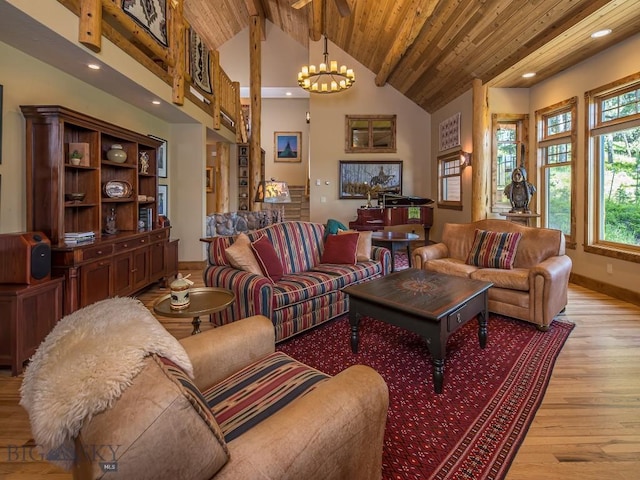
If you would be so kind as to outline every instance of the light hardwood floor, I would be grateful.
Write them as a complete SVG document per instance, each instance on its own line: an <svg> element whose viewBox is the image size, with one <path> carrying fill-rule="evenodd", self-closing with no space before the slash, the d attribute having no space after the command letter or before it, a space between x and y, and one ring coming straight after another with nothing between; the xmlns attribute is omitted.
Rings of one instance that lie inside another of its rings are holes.
<svg viewBox="0 0 640 480"><path fill-rule="evenodd" d="M640 478L640 308L584 288L570 285L569 304L562 318L576 324L557 361L550 384L542 404L507 476L509 480L561 479L565 480L610 479L630 480ZM35 451L26 412L18 405L21 377L12 378L7 368L0 370L0 479L26 480L45 479L71 479L70 475L39 459ZM179 339L190 334L192 325L186 320L158 318L168 330ZM167 293L167 289L153 287L138 296L149 307L160 294ZM201 271L191 271L191 279L202 285ZM207 322L203 322L201 330L211 328Z"/></svg>

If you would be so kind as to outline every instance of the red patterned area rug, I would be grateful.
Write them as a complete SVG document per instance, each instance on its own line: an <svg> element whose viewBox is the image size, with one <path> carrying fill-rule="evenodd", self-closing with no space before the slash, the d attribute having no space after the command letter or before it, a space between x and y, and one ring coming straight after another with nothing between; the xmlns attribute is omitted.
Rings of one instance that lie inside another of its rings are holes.
<svg viewBox="0 0 640 480"><path fill-rule="evenodd" d="M540 332L532 324L491 314L487 347L483 350L478 346L477 321L470 321L450 337L447 346L443 394L434 393L430 355L424 341L416 334L367 317L360 320L360 354L353 354L350 349L348 320L345 316L278 345L277 349L326 373L334 375L354 364L369 365L381 374L389 386L390 398L383 453L383 479L500 479L504 478L543 398L556 359L574 324L554 320L548 332Z"/></svg>

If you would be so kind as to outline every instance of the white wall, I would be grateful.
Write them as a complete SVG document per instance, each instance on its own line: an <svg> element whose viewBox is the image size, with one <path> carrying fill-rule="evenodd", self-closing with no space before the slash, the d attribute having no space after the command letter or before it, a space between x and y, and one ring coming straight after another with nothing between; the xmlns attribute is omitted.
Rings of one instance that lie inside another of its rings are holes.
<svg viewBox="0 0 640 480"><path fill-rule="evenodd" d="M587 195L592 193L586 191L585 153L586 109L583 94L587 91L640 71L640 34L597 55L529 89L489 89L489 113L530 114L529 135L531 152L535 150L535 111L573 97L578 96L577 148L575 167L577 171L577 178L575 187L578 191L576 209L577 233L577 249L567 249L567 253L573 260L573 273L635 292L640 292L638 281L638 264L636 263L584 252L585 234L585 212ZM462 115L461 143L463 148L467 145L471 148L472 93L469 91L432 115L431 135L433 140L432 157L435 163L438 146L438 125L442 120L459 111ZM471 206L467 192L471 192L471 167L463 173L463 212L436 210L434 217L434 227L431 231L431 240L439 240L443 222L467 222L471 220ZM436 164L431 164L431 170L433 178L432 187L436 199L437 187ZM529 180L539 186L539 172L529 172ZM533 200L536 204L535 210L539 212L540 194L535 194ZM607 274L607 263L612 265L613 273Z"/></svg>
<svg viewBox="0 0 640 480"><path fill-rule="evenodd" d="M331 217L346 224L357 217L357 208L364 204L364 200L339 200L339 160L403 160L403 194L433 198L430 167L432 163L430 134L431 128L431 116L388 84L383 87L374 86L375 75L329 41L329 57L355 70L356 78L355 85L347 91L330 95L312 95L310 99L311 122L310 127L311 154L310 158L311 186L310 211L311 221L324 223ZM397 114L397 154L345 154L345 115L360 115L378 114L382 115ZM310 42L310 63L317 63L322 58L323 42ZM320 180L321 185L316 187L316 180Z"/></svg>
<svg viewBox="0 0 640 480"><path fill-rule="evenodd" d="M640 34L597 55L566 71L532 88L530 94L530 113L533 117L535 111L575 96L578 98L577 148L575 166L577 173L576 187L578 191L576 210L577 229L576 234L577 246L575 250L568 250L568 254L574 260L573 273L636 292L640 292L640 285L638 281L638 263L625 261L584 252L585 235L586 197L592 193L585 191L586 179L586 141L586 108L584 96L585 92L620 79L640 71ZM607 273L606 269L607 263L612 265L613 273Z"/></svg>
<svg viewBox="0 0 640 480"><path fill-rule="evenodd" d="M306 122L305 115L309 108L309 101L305 99L262 99L261 145L265 152L265 178L272 177L286 182L291 185L305 185L307 181L309 165L308 161L309 157L309 126ZM281 162L274 162L274 136L275 132L301 132L301 162L297 163Z"/></svg>
<svg viewBox="0 0 640 480"><path fill-rule="evenodd" d="M20 105L61 105L80 112L141 133L152 133L162 138L168 138L169 130L168 124L128 104L17 50L10 46L0 42L0 83L4 88L2 159L0 166L1 185L0 208L0 233L6 233L26 230L26 204L25 121L20 109Z"/></svg>

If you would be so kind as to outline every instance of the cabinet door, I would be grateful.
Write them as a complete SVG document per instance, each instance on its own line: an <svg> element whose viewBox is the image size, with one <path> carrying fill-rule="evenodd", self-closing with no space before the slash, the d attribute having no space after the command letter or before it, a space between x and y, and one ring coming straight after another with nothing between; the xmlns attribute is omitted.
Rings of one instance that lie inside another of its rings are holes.
<svg viewBox="0 0 640 480"><path fill-rule="evenodd" d="M165 240L160 242L156 242L150 245L150 263L151 267L150 274L150 281L155 281L165 276L166 269L165 256L165 247L167 243Z"/></svg>
<svg viewBox="0 0 640 480"><path fill-rule="evenodd" d="M178 274L178 253L179 239L170 240L166 247L166 268L165 277L171 277Z"/></svg>
<svg viewBox="0 0 640 480"><path fill-rule="evenodd" d="M80 267L80 308L107 298L112 297L112 268L111 259L106 259L89 263Z"/></svg>
<svg viewBox="0 0 640 480"><path fill-rule="evenodd" d="M131 252L126 252L113 257L113 294L116 296L126 296L133 291L132 271L135 269Z"/></svg>
<svg viewBox="0 0 640 480"><path fill-rule="evenodd" d="M149 282L149 270L150 272L149 259L150 255L148 246L134 250L131 254L133 267L132 272L132 278L133 290L136 291L146 286Z"/></svg>

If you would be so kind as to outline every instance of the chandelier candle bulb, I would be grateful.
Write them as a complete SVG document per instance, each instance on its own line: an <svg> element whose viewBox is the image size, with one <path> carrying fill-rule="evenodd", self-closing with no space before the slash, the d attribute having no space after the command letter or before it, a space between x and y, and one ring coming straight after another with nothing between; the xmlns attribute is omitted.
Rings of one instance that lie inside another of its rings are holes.
<svg viewBox="0 0 640 480"><path fill-rule="evenodd" d="M309 75L310 74L316 74L316 69L315 65L310 65L308 68Z"/></svg>
<svg viewBox="0 0 640 480"><path fill-rule="evenodd" d="M325 83L323 83L321 88L322 92L327 92L328 90L328 85Z"/></svg>
<svg viewBox="0 0 640 480"><path fill-rule="evenodd" d="M326 72L327 69L326 64L327 63L320 63L319 69L320 73Z"/></svg>
<svg viewBox="0 0 640 480"><path fill-rule="evenodd" d="M337 82L333 81L331 83L331 89L332 91L336 91L338 90L338 86Z"/></svg>
<svg viewBox="0 0 640 480"><path fill-rule="evenodd" d="M337 61L331 61L330 64L330 68L331 72L337 72L338 70Z"/></svg>
<svg viewBox="0 0 640 480"><path fill-rule="evenodd" d="M340 73L344 75L346 74L347 70L347 69L346 65L342 65L340 68Z"/></svg>
<svg viewBox="0 0 640 480"><path fill-rule="evenodd" d="M308 76L309 72L309 68L307 66L303 66L301 71L301 75L299 75L299 79L300 77L301 76Z"/></svg>

